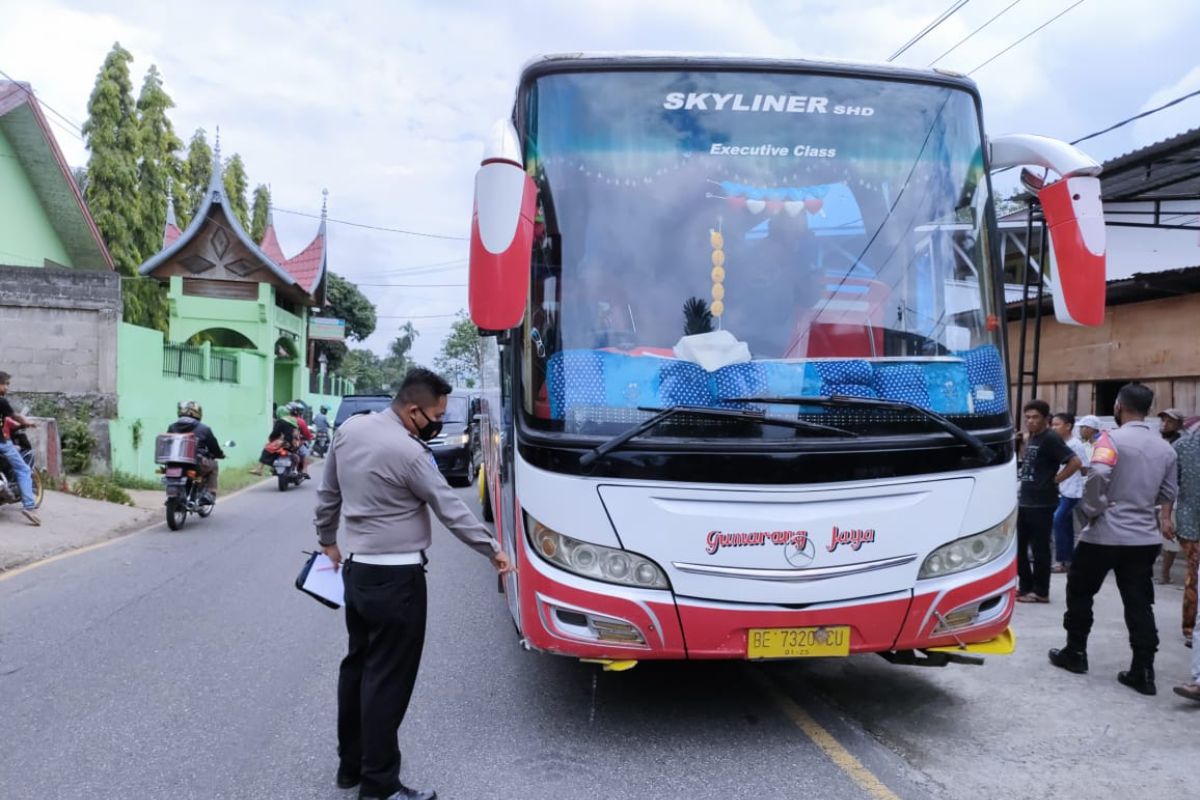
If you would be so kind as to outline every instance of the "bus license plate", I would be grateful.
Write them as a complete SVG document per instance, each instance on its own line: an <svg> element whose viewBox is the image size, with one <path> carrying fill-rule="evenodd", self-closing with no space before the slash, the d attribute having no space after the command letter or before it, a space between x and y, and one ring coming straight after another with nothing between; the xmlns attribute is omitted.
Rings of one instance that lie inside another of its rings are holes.
<svg viewBox="0 0 1200 800"><path fill-rule="evenodd" d="M826 657L843 657L849 655L850 639L850 626L825 626L821 627L749 629L747 641L747 659Z"/></svg>

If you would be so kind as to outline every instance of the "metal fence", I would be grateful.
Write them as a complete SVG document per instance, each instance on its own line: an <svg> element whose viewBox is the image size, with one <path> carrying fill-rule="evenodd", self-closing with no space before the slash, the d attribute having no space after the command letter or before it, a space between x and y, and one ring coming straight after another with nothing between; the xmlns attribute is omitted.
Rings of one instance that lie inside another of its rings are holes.
<svg viewBox="0 0 1200 800"><path fill-rule="evenodd" d="M212 353L209 359L207 377L205 371L205 348L178 344L165 344L163 351L163 376L231 383L239 383L239 362L237 355Z"/></svg>
<svg viewBox="0 0 1200 800"><path fill-rule="evenodd" d="M175 344L165 344L163 354L163 375L171 377L180 377L200 380L204 379L204 352L202 348Z"/></svg>
<svg viewBox="0 0 1200 800"><path fill-rule="evenodd" d="M238 383L238 359L236 355L213 354L210 363L210 379L214 381L232 383Z"/></svg>

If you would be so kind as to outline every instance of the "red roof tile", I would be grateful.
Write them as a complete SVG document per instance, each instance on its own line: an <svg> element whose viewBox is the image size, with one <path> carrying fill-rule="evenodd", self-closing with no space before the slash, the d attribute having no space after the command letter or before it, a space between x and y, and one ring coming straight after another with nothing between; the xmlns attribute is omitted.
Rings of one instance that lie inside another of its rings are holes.
<svg viewBox="0 0 1200 800"><path fill-rule="evenodd" d="M281 262L281 266L294 278L304 291L311 295L315 290L321 277L325 253L325 237L323 233L319 233L305 249L292 258Z"/></svg>
<svg viewBox="0 0 1200 800"><path fill-rule="evenodd" d="M266 255L278 264L282 265L287 260L280 245L273 225L268 225L265 231L259 246Z"/></svg>

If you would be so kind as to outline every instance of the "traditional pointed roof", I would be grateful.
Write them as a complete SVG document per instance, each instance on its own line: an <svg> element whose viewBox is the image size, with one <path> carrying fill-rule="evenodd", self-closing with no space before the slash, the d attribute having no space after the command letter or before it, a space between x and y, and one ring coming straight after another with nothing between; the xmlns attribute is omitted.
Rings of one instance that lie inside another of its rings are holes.
<svg viewBox="0 0 1200 800"><path fill-rule="evenodd" d="M210 216L215 208L223 219L216 223L220 229L232 234L271 274L286 286L303 295L310 305L321 306L324 301L322 280L325 262L324 247L324 220L314 242L321 242L321 254L318 267L314 270L310 264L312 244L293 259L285 258L274 232L273 219L269 218L268 230L261 244L256 244L238 221L224 187L219 134L219 130L214 147L212 174L204 202L193 216L186 230L174 235L171 230L174 217L172 200L168 197L168 219L164 234L164 249L145 262L139 269L140 275L150 275L164 265L169 263L194 241L210 223Z"/></svg>
<svg viewBox="0 0 1200 800"><path fill-rule="evenodd" d="M273 216L273 208L269 207L266 227L262 238L260 242L260 248L269 256L277 262L281 264L287 260L283 252L278 240L274 225Z"/></svg>
<svg viewBox="0 0 1200 800"><path fill-rule="evenodd" d="M323 280L326 268L326 235L328 190L323 190L323 200L320 224L316 236L301 252L284 262L283 266L309 294L315 295ZM268 228L273 234L273 228Z"/></svg>
<svg viewBox="0 0 1200 800"><path fill-rule="evenodd" d="M113 261L44 114L29 84L0 79L0 129L11 144L40 201L45 208L50 222L76 267L114 269Z"/></svg>
<svg viewBox="0 0 1200 800"><path fill-rule="evenodd" d="M172 244L181 236L182 232L178 225L173 199L173 182L168 179L167 204L167 213L164 231L163 247L165 248Z"/></svg>

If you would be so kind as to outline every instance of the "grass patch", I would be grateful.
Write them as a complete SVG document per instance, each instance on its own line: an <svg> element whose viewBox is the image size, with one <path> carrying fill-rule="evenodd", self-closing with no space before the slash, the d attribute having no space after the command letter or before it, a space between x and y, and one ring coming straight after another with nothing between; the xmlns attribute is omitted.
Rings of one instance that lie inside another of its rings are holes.
<svg viewBox="0 0 1200 800"><path fill-rule="evenodd" d="M126 491L108 476L84 476L77 479L71 487L71 492L77 496L89 499L104 501L129 506L135 506L134 501Z"/></svg>
<svg viewBox="0 0 1200 800"><path fill-rule="evenodd" d="M118 486L124 489L141 490L155 490L163 488L161 479L156 479L144 478L133 474L120 471L117 471L112 474L112 481Z"/></svg>
<svg viewBox="0 0 1200 800"><path fill-rule="evenodd" d="M228 467L222 465L219 472L218 480L220 493L226 495L273 477L272 475L258 476L249 473L250 465L243 464L235 467Z"/></svg>

